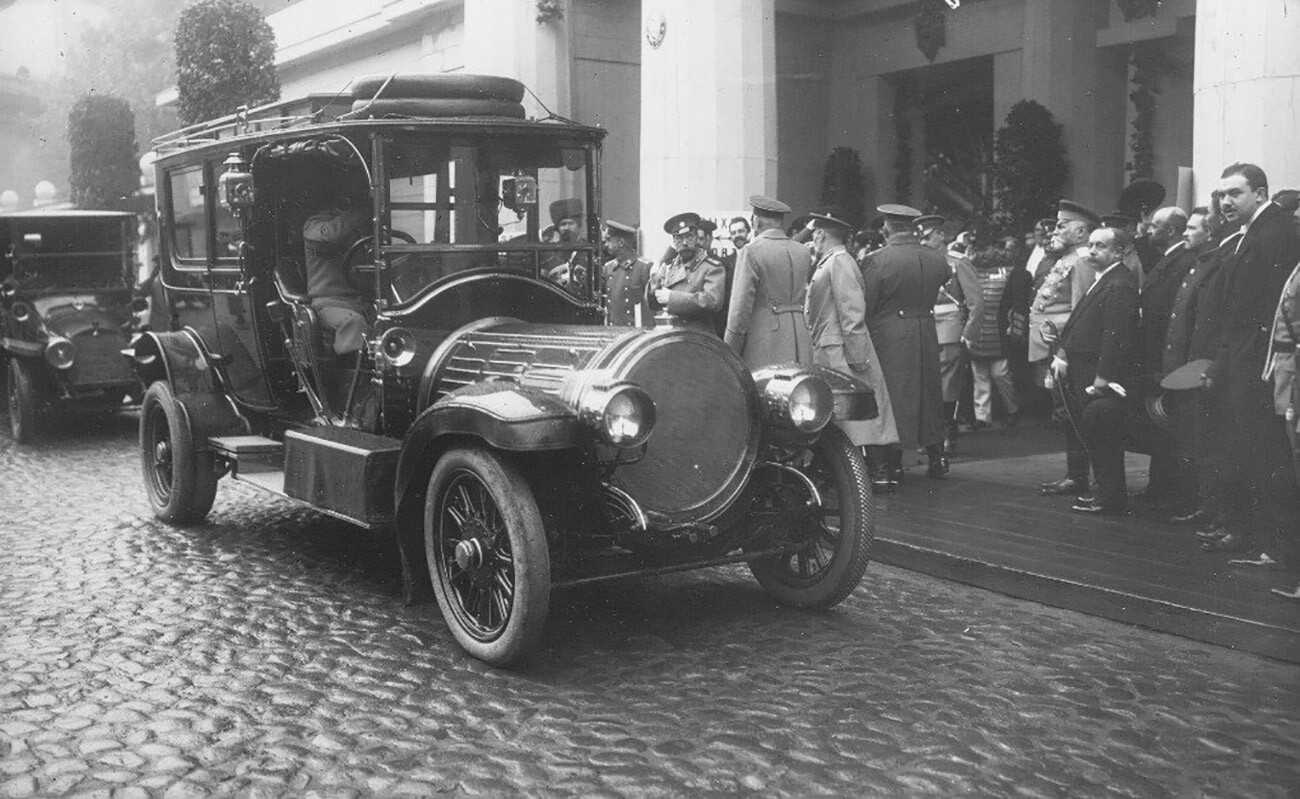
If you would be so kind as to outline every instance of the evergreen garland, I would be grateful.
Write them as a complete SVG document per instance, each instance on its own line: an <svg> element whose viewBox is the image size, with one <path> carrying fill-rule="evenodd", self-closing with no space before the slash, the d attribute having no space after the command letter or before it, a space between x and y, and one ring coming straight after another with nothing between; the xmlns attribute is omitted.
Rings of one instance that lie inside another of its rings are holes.
<svg viewBox="0 0 1300 799"><path fill-rule="evenodd" d="M1155 150L1154 145L1154 131L1161 77L1178 72L1180 65L1170 57L1161 45L1155 42L1132 46L1130 57L1133 87L1128 96L1135 110L1129 141L1132 157L1126 165L1131 180L1141 178L1152 178L1154 171Z"/></svg>
<svg viewBox="0 0 1300 799"><path fill-rule="evenodd" d="M68 114L67 127L70 166L69 191L72 202L81 209L128 210L139 188L139 168L137 164L134 115L126 100L116 96L87 94L77 99Z"/></svg>
<svg viewBox="0 0 1300 799"><path fill-rule="evenodd" d="M175 28L174 45L178 76L179 116L182 124L188 125L234 113L241 106L259 106L279 99L280 91L274 63L275 47L274 34L261 11L243 0L199 0L183 10Z"/></svg>
<svg viewBox="0 0 1300 799"><path fill-rule="evenodd" d="M859 153L853 148L841 146L834 148L826 160L820 200L823 205L836 205L843 209L846 215L846 221L856 228L862 227L865 214L865 182L864 173Z"/></svg>
<svg viewBox="0 0 1300 799"><path fill-rule="evenodd" d="M913 22L917 46L930 63L934 61L938 52L946 43L946 24L943 0L920 0Z"/></svg>

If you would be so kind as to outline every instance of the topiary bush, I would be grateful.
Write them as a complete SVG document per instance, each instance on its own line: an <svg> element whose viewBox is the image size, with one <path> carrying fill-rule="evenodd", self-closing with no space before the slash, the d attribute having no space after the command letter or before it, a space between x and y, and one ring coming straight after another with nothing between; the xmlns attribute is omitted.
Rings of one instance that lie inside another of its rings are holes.
<svg viewBox="0 0 1300 799"><path fill-rule="evenodd" d="M69 188L71 201L79 207L90 209L127 210L139 188L139 168L137 163L134 114L125 99L111 95L85 94L76 100L69 112L67 126L70 167Z"/></svg>
<svg viewBox="0 0 1300 799"><path fill-rule="evenodd" d="M843 208L848 217L847 221L856 228L863 225L865 214L865 180L861 160L857 150L842 146L834 148L828 157L825 166L820 201L824 205L837 205Z"/></svg>
<svg viewBox="0 0 1300 799"><path fill-rule="evenodd" d="M1063 129L1046 107L1032 100L1023 100L1011 107L1003 127L996 132L993 171L997 195L994 227L1000 231L1021 232L1031 229L1036 220L1046 217L1053 217L1069 172L1069 167L1062 139Z"/></svg>
<svg viewBox="0 0 1300 799"><path fill-rule="evenodd" d="M280 92L274 64L275 47L274 34L261 11L243 0L200 0L182 11L175 30L174 45L178 77L179 118L186 125L234 113L242 104L252 107L279 100Z"/></svg>

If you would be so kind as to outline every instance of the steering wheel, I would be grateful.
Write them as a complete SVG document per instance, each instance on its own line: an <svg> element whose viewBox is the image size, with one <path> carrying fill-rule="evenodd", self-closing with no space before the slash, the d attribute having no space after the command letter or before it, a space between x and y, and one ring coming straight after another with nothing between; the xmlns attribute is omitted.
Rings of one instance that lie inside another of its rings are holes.
<svg viewBox="0 0 1300 799"><path fill-rule="evenodd" d="M364 295L369 296L373 288L373 283L366 283L361 275L363 264L372 270L374 259L374 235L368 235L359 239L350 246L343 257L342 269L344 277L352 288ZM417 239L403 231L394 229L383 231L387 244L395 238L410 244L415 244Z"/></svg>

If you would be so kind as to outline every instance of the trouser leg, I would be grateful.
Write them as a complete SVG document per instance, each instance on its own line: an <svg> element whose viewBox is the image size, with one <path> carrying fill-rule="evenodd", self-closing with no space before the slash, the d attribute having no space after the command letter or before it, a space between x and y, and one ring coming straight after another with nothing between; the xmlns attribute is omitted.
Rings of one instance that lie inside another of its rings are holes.
<svg viewBox="0 0 1300 799"><path fill-rule="evenodd" d="M988 361L981 359L972 359L971 365L973 378L973 401L975 417L977 421L989 423L992 417L990 366Z"/></svg>
<svg viewBox="0 0 1300 799"><path fill-rule="evenodd" d="M1017 414L1019 410L1016 392L1008 360L1004 358L995 360L987 364L991 378L999 393L1008 414L1013 415Z"/></svg>
<svg viewBox="0 0 1300 799"><path fill-rule="evenodd" d="M1081 435L1082 393L1074 391L1075 381L1069 378L1064 386L1058 383L1058 389L1053 392L1060 397L1065 414L1064 432L1067 464L1067 476L1086 485L1090 478L1090 462L1088 453Z"/></svg>
<svg viewBox="0 0 1300 799"><path fill-rule="evenodd" d="M1097 502L1108 509L1121 510L1127 508L1127 490L1124 463L1123 428L1126 409L1122 401L1108 397L1091 400L1083 410L1081 424L1098 484L1096 495Z"/></svg>

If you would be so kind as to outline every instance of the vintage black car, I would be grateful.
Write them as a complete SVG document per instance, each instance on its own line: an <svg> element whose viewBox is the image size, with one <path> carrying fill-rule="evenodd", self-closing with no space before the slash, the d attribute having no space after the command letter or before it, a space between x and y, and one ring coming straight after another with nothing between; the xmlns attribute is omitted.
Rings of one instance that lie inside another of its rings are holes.
<svg viewBox="0 0 1300 799"><path fill-rule="evenodd" d="M459 75L360 79L350 105L310 98L189 129L156 143L161 279L169 322L139 336L130 352L145 387L139 437L145 486L157 517L178 524L199 522L212 507L219 476L228 474L373 531L397 535L408 601L434 595L455 638L471 654L493 664L511 664L539 639L553 586L746 561L763 587L782 602L815 608L838 604L856 587L866 567L873 534L873 503L862 457L831 418L868 418L876 412L870 389L835 372L779 364L752 374L722 340L673 327L654 331L606 326L599 283L601 130L559 119L523 120L522 85L506 79ZM341 183L363 188L365 234L339 254L348 280L364 298L371 317L363 352L340 354L308 287L304 232ZM579 201L587 222L576 240L545 242L548 207L556 200Z"/></svg>
<svg viewBox="0 0 1300 799"><path fill-rule="evenodd" d="M0 345L7 360L8 412L12 437L21 444L32 440L45 413L60 410L112 412L120 407L126 394L138 387L137 378L120 354L129 341L133 319L131 288L136 271L134 214L119 212L79 210L48 211L37 209L0 215Z"/></svg>

